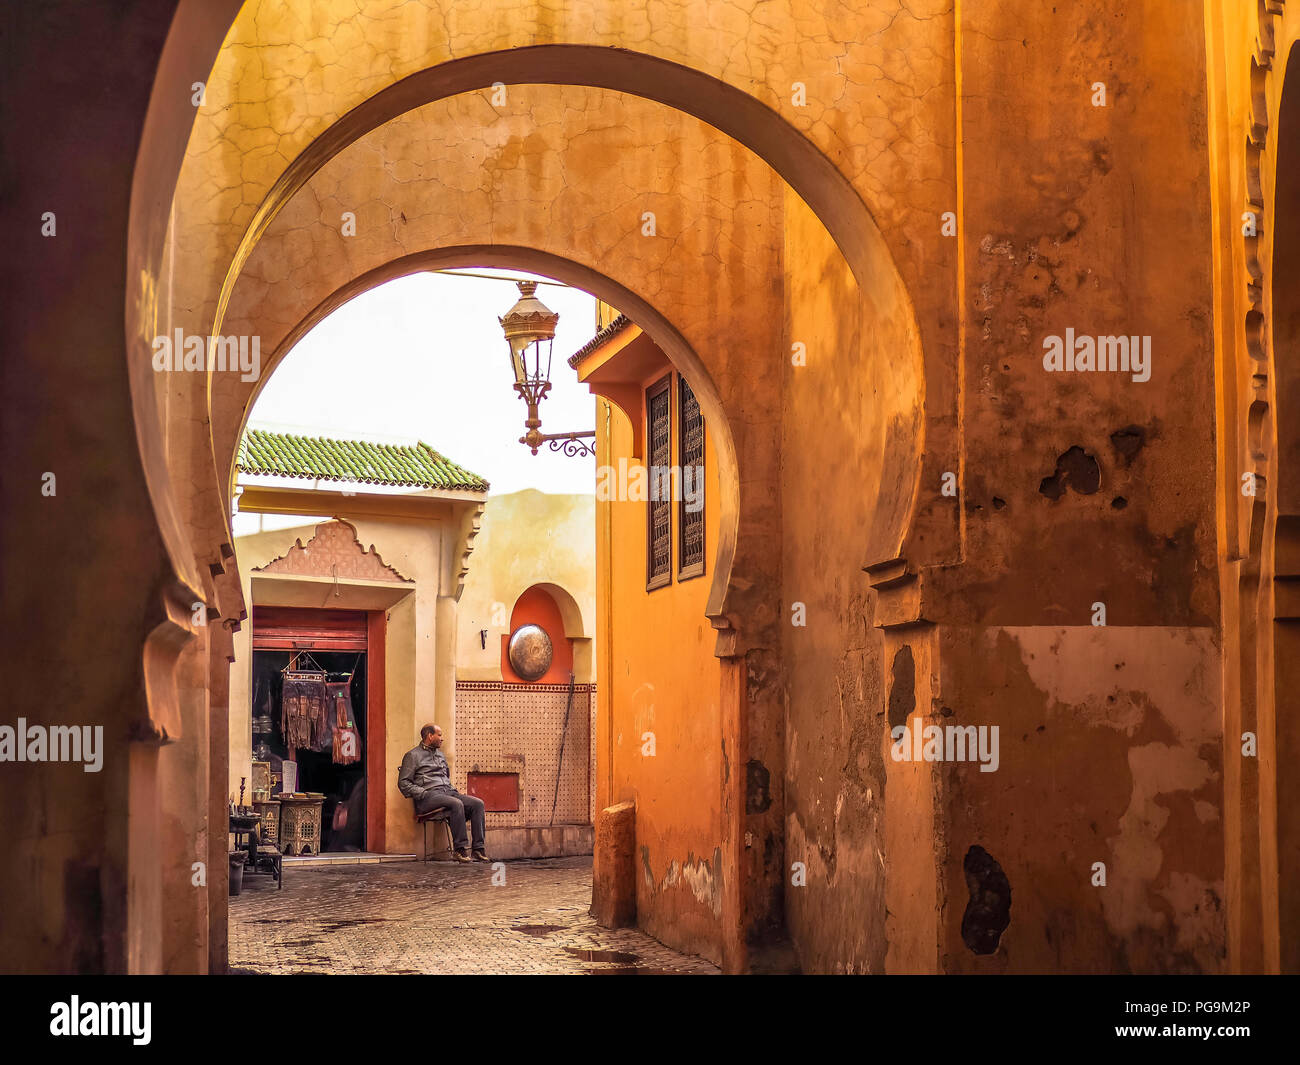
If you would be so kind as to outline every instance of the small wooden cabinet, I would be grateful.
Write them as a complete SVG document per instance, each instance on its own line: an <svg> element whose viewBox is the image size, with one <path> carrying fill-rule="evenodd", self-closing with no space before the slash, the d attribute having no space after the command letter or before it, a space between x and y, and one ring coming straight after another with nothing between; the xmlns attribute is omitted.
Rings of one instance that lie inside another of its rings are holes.
<svg viewBox="0 0 1300 1065"><path fill-rule="evenodd" d="M323 793L299 793L287 794L281 793L280 798L280 845L282 853L287 856L316 855L320 853L322 805L325 797Z"/></svg>

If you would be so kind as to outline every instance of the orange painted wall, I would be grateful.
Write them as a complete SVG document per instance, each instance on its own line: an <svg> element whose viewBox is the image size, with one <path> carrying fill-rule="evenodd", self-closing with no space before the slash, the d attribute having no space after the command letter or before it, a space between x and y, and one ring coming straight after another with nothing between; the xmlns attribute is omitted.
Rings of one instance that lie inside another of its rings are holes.
<svg viewBox="0 0 1300 1065"><path fill-rule="evenodd" d="M536 624L546 632L552 641L553 655L551 666L543 676L531 682L519 677L511 667L508 656L509 634L501 635L501 666L503 682L517 684L533 683L568 684L573 665L573 650L571 641L565 637L562 616L553 598L541 588L531 587L521 594L512 611L509 633L513 634L522 624Z"/></svg>
<svg viewBox="0 0 1300 1065"><path fill-rule="evenodd" d="M673 582L646 592L647 503L640 501L597 502L598 618L603 645L598 652L599 758L598 804L602 806L635 800L638 926L667 944L720 962L722 949L721 910L724 885L719 874L722 848L722 727L719 709L720 663L714 655L715 633L705 614L718 531L717 461L706 425L705 462L705 575L678 582L678 511L673 509ZM598 464L616 466L621 456L633 461L631 422L618 408L601 401L597 404ZM678 393L673 379L673 463L678 464ZM642 755L643 734L654 733L655 756ZM659 380L668 366L644 378L643 386Z"/></svg>

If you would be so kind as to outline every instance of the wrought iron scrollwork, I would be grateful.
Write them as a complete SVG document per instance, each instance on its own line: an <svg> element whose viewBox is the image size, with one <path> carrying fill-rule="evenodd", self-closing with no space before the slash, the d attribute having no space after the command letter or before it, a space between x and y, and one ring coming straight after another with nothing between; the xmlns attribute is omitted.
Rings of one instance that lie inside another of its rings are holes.
<svg viewBox="0 0 1300 1065"><path fill-rule="evenodd" d="M539 445L547 443L552 451L561 452L568 457L596 456L594 441L595 431L548 434L540 434L534 430L520 438L520 442L531 448L533 455L537 454Z"/></svg>
<svg viewBox="0 0 1300 1065"><path fill-rule="evenodd" d="M582 439L561 437L549 440L549 446L552 451L561 452L567 457L595 456L594 443L588 443Z"/></svg>

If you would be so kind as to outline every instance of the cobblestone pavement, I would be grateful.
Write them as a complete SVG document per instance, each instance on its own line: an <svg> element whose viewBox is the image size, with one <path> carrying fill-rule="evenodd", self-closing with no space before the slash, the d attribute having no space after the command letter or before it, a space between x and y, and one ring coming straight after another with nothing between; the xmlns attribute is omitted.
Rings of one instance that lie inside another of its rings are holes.
<svg viewBox="0 0 1300 1065"><path fill-rule="evenodd" d="M492 865L409 862L287 869L284 891L277 891L269 876L245 877L242 895L230 899L229 948L231 972L278 974L304 973L377 974L716 974L718 968L701 958L681 954L632 929L608 930L599 927L587 913L591 897L591 857L504 862L506 884L492 886Z"/></svg>

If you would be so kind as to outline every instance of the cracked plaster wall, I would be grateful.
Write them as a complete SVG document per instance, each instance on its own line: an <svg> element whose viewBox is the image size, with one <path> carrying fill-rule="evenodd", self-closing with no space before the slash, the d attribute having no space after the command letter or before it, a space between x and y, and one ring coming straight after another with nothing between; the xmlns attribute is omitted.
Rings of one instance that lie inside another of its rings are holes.
<svg viewBox="0 0 1300 1065"><path fill-rule="evenodd" d="M1106 603L1109 624L1215 626L1218 613L1212 480L1214 388L1210 315L1211 259L1207 242L1209 200L1201 16L1196 4L1106 3L1060 6L1031 20L1015 5L974 5L963 23L963 123L966 302L964 493L949 504L963 509L965 566L934 574L931 619L1013 625L1087 625L1092 602ZM1069 329L1080 335L1128 334L1151 337L1151 377L1144 383L1115 372L1046 373L1043 339ZM1096 483L1068 483L1058 499L1047 498L1041 486L1074 447L1098 467ZM1107 86L1107 106L1091 106L1092 83Z"/></svg>
<svg viewBox="0 0 1300 1065"><path fill-rule="evenodd" d="M925 723L996 724L1000 727L1000 768L985 775L973 764L944 765L948 894L944 970L963 972L1216 972L1223 967L1225 952L1221 732L1217 691L1218 653L1213 630L1165 627L1034 627L945 630L942 651L942 694ZM958 928L967 900L961 861L971 845L981 845L1000 863L1012 887L1011 920L995 955L975 956L963 945ZM1093 862L1106 865L1106 886L1093 884Z"/></svg>
<svg viewBox="0 0 1300 1065"><path fill-rule="evenodd" d="M1206 242L1187 239L1208 229L1208 166L1201 13L1193 5L1101 4L1025 20L1009 8L973 8L963 29L966 307L965 472L963 566L928 575L926 616L936 622L941 683L917 708L933 721L1002 726L1002 765L987 775L971 764L941 766L931 774L941 875L939 967L945 970L1217 971L1224 965L1221 730L1214 496L1214 385L1210 318L1211 260ZM1145 383L1118 373L1045 373L1042 338L1069 328L1081 335L1133 334L1151 336L1151 378ZM995 954L976 957L962 942L959 927L969 895L962 863L971 845L980 845L1001 865L1011 884L1010 923ZM1108 887L1090 885L1091 861L1108 862ZM1092 107L1089 92L1097 80L1107 84L1107 107ZM995 141L1007 129L1018 132L1017 151L1005 152ZM1028 83L1059 104L1049 109L1019 89ZM1095 603L1105 604L1105 627L1091 625ZM1171 195L1171 173L1180 174L1180 194Z"/></svg>
<svg viewBox="0 0 1300 1065"><path fill-rule="evenodd" d="M865 457L890 428L890 420L916 412L894 412L883 399L881 361L867 360L847 374L834 352L860 350L864 329L854 280L823 228L798 198L787 194L785 241L787 334L807 346L807 364L784 369L783 523L799 532L783 539L782 571L785 603L806 606L806 626L796 627L784 618L786 745L784 838L763 857L785 889L785 915L800 961L807 971L882 972L885 949L883 803L883 770L876 738L883 704L881 632L874 627L858 537L843 535L864 521L863 500L888 490L883 469ZM865 328L872 351L889 351L897 323L870 321ZM795 887L791 882L794 862L806 865L806 885Z"/></svg>
<svg viewBox="0 0 1300 1065"><path fill-rule="evenodd" d="M1015 893L1005 950L977 964L1021 971L1054 967L1213 970L1222 965L1222 861L1205 836L1222 830L1218 743L1214 503L1205 471L1213 466L1213 381L1209 359L1210 258L1185 238L1206 228L1206 196L1170 195L1168 173L1186 174L1193 188L1206 183L1204 98L1187 87L1186 68L1200 69L1198 11L1162 5L1063 6L1030 19L1016 6L966 6L961 23L963 226L957 245L965 260L964 470L962 495L949 500L966 564L923 573L921 615L941 627L887 635L886 662L905 646L914 650L916 708L976 697L999 672L974 654L944 657L944 684L938 684L939 648L984 639L978 626L1003 621L1041 636L1060 624L1087 625L1093 602L1106 602L1110 625L1139 624L1137 641L1152 657L1133 685L1161 707L1179 741L1169 747L1137 746L1096 724L1071 740L1104 778L1135 778L1117 812L1109 786L1062 779L1026 808L1045 811L1035 828L1080 816L1124 818L1112 832L1128 878L1105 893L1053 874L1040 887L1039 864L1052 866L1054 835L1016 836L994 802L972 811L959 784L1015 801L1045 770L1031 759L1007 762L994 774L888 762L879 634L869 627L877 598L812 584L817 616L835 618L831 633L793 630L786 640L790 687L787 862L809 862L809 887L786 890L787 915L802 958L839 971L966 969L976 964L957 932L968 897L961 863L969 844L982 843L1006 869ZM1153 336L1153 379L1144 385L1113 374L1047 375L1041 367L1042 337L1069 326L1082 334L1136 333ZM835 546L804 518L805 538L787 541L783 577L789 600L804 598L800 556L819 559ZM1092 665L1085 627L1077 639L1059 641L1042 668L1067 675ZM1039 696L1015 690L968 719L974 724L1030 715ZM1077 444L1096 476L1068 478L1053 500L1039 487ZM814 504L795 495L806 478L802 456L787 448L786 512L808 512ZM1171 668L1162 634L1180 642L1180 703L1165 702ZM1040 906L1057 922L1079 907L1078 929L1040 931ZM1107 81L1111 106L1093 109L1087 96L1094 80ZM802 403L798 371L787 375L786 404ZM944 414L943 398L930 394L927 427ZM922 484L922 499L941 500L938 476ZM829 492L815 506L833 512L837 500ZM876 814L889 791L884 829ZM798 318L798 286L789 304Z"/></svg>

